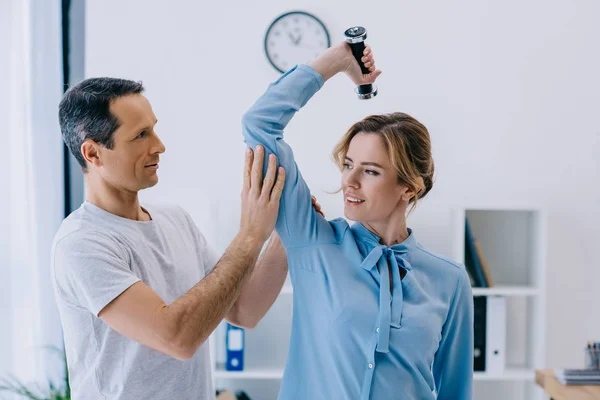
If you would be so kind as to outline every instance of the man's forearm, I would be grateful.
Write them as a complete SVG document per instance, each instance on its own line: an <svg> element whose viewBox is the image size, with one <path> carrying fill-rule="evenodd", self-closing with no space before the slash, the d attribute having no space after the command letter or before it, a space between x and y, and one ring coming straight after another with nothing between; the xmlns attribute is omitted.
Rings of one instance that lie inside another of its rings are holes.
<svg viewBox="0 0 600 400"><path fill-rule="evenodd" d="M197 349L210 335L222 320L240 294L241 289L252 273L263 243L238 234L232 242L211 273L181 297L162 309L162 317L166 319L171 332L169 336L174 342L175 346L192 355Z"/></svg>
<svg viewBox="0 0 600 400"><path fill-rule="evenodd" d="M278 235L273 234L269 243L263 254L259 260L248 282L244 286L240 295L226 318L233 324L247 328L254 328L270 308L278 296L285 281L288 272L287 255Z"/></svg>

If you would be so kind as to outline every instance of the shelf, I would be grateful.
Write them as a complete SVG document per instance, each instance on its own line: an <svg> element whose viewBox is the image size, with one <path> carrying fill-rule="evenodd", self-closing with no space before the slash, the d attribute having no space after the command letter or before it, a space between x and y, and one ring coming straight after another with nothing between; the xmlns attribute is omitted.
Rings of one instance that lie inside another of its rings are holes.
<svg viewBox="0 0 600 400"><path fill-rule="evenodd" d="M499 286L491 288L472 288L473 296L497 296L518 297L537 296L540 292L537 288L529 286ZM290 285L284 285L281 290L280 294L293 294L293 287Z"/></svg>
<svg viewBox="0 0 600 400"><path fill-rule="evenodd" d="M525 368L507 368L504 372L498 373L474 372L474 380L481 381L533 381L535 376L534 370Z"/></svg>
<svg viewBox="0 0 600 400"><path fill-rule="evenodd" d="M472 288L473 296L505 296L509 297L511 296L516 297L537 296L540 292L536 287L526 286L499 286L491 288Z"/></svg>
<svg viewBox="0 0 600 400"><path fill-rule="evenodd" d="M220 369L215 370L214 375L215 379L281 379L283 376L283 369L272 368L274 369L252 369L241 371L228 371Z"/></svg>
<svg viewBox="0 0 600 400"><path fill-rule="evenodd" d="M214 375L215 379L253 379L258 380L262 379L266 380L273 379L281 379L283 376L283 369L252 369L238 372L234 371L216 370ZM474 372L474 380L483 381L532 381L535 375L533 370L524 368L507 368L504 372L491 374L483 372Z"/></svg>
<svg viewBox="0 0 600 400"><path fill-rule="evenodd" d="M282 288L280 294L292 294L293 292L293 287L290 285L289 284L285 284Z"/></svg>

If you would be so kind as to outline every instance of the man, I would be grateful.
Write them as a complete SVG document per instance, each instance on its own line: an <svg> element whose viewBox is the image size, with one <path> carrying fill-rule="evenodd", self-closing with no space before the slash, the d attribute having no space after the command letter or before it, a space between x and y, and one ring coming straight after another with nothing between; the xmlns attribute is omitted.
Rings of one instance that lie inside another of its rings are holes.
<svg viewBox="0 0 600 400"><path fill-rule="evenodd" d="M273 303L283 284L287 271L285 251L275 235L258 263L259 252L274 228L285 177L283 169L276 170L276 160L271 156L263 182L264 149L248 150L245 163L240 230L219 261L188 214L179 207L141 207L137 192L157 184L160 155L166 150L154 129L157 120L139 82L110 78L94 78L83 81L66 92L59 106L59 118L64 141L83 169L86 186L86 201L64 221L56 235L52 253L53 284L63 327L73 399L214 399L207 338L224 318L239 326L254 327Z"/></svg>

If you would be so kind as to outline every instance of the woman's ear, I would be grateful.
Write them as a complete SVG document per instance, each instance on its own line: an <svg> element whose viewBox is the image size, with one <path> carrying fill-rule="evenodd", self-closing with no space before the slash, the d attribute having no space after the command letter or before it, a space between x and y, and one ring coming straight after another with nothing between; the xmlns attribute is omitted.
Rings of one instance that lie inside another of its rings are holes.
<svg viewBox="0 0 600 400"><path fill-rule="evenodd" d="M418 177L417 182L417 190L416 192L413 190L407 187L407 189L404 193L403 196L403 200L408 201L412 200L410 199L418 198L418 195L424 191L425 189L425 185L424 181L422 177Z"/></svg>
<svg viewBox="0 0 600 400"><path fill-rule="evenodd" d="M415 197L415 192L409 188L407 186L406 189L402 195L402 200L408 202Z"/></svg>

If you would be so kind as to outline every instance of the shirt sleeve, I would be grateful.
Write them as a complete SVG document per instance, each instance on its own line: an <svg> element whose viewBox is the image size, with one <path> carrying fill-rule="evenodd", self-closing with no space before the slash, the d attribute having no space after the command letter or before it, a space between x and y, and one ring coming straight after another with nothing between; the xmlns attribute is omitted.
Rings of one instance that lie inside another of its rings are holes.
<svg viewBox="0 0 600 400"><path fill-rule="evenodd" d="M220 258L217 252L208 242L198 227L189 213L182 208L180 208L181 212L183 213L192 233L195 243L200 264L204 270L204 276L206 276L213 270Z"/></svg>
<svg viewBox="0 0 600 400"><path fill-rule="evenodd" d="M115 240L99 232L84 232L78 231L68 235L57 242L53 252L53 275L58 295L66 301L70 303L87 309L97 316L103 308L116 298L132 285L141 280L131 270L126 253Z"/></svg>
<svg viewBox="0 0 600 400"><path fill-rule="evenodd" d="M473 317L473 302L472 291L468 277L464 268L461 272L445 324L442 331L442 338L434 362L433 370L438 400L472 400L473 382L473 350L474 346Z"/></svg>
<svg viewBox="0 0 600 400"><path fill-rule="evenodd" d="M206 261L204 262L205 276L207 276L214 269L220 258L217 252L211 245L207 243L203 253L203 259Z"/></svg>
<svg viewBox="0 0 600 400"><path fill-rule="evenodd" d="M332 230L329 224L320 214L316 213L312 205L310 191L296 164L291 147L283 139L283 131L291 119L324 84L323 77L312 68L306 65L301 65L293 68L287 72L279 79L268 87L266 91L246 113L242 120L243 135L246 145L254 149L259 143L265 147L265 160L271 152L277 156L278 164L285 168L286 178L276 225L276 229L285 248L302 245L319 240ZM265 172L267 166L265 161Z"/></svg>

